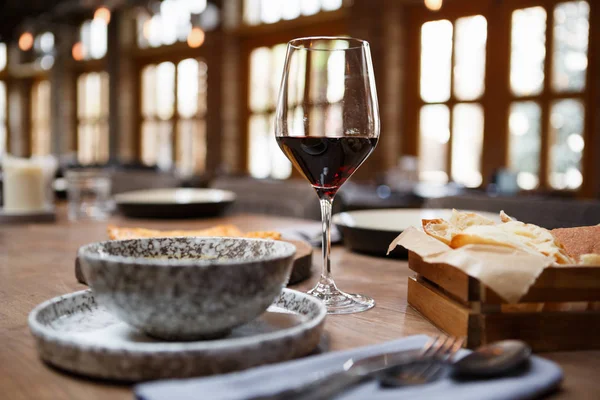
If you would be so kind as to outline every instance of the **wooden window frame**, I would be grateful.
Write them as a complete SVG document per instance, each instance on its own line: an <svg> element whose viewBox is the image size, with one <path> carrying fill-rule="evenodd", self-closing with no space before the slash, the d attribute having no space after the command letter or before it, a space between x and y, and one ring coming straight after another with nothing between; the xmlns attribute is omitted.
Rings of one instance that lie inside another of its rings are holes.
<svg viewBox="0 0 600 400"><path fill-rule="evenodd" d="M32 79L29 86L28 95L29 102L27 108L27 114L29 121L29 154L32 155L34 154L34 131L36 124L34 121L33 109L34 107L34 99L33 92L35 87L40 85L43 82L48 82L48 85L50 85L50 97L48 106L50 107L50 103L52 102L52 94L53 90L50 78L45 76ZM48 120L46 121L48 125L48 132L50 144L50 148L48 155L52 155L52 121L51 110L48 110Z"/></svg>
<svg viewBox="0 0 600 400"><path fill-rule="evenodd" d="M429 11L421 4L407 7L408 25L408 37L414 38L407 45L407 79L404 87L405 107L404 131L406 135L401 150L403 154L418 156L419 142L419 117L421 107L425 104L437 104L424 102L420 95L420 29L424 22L447 19L454 23L458 18L481 14L487 19L488 32L486 48L485 92L476 101L457 101L461 103L479 102L484 108L484 132L481 171L483 180L482 186L487 185L495 169L508 166L509 158L508 150L509 142L508 120L510 105L515 101L534 101L541 106L541 137L539 187L538 192L576 193L582 196L592 196L596 190L594 181L598 179L600 172L593 159L595 155L590 150L597 141L593 135L598 124L598 117L594 117L593 102L596 91L594 78L598 78L598 73L594 74L597 65L598 27L600 23L600 4L587 0L590 7L590 29L588 47L588 64L585 89L580 92L556 92L551 89L554 36L554 6L570 0L506 0L502 2L483 0L476 2L463 0L448 3L438 12ZM551 103L561 99L581 99L585 110L584 138L586 145L583 154L582 163L583 185L577 190L558 190L550 188L548 184L550 140L549 115ZM544 84L540 95L515 96L510 89L511 28L512 12L516 9L540 6L546 10L546 55L544 63ZM448 176L451 181L452 134L448 143ZM451 99L441 103L453 107L458 102L454 100L452 72L451 77ZM452 130L452 107L450 111L450 126ZM451 55L454 59L454 47Z"/></svg>
<svg viewBox="0 0 600 400"><path fill-rule="evenodd" d="M79 102L78 81L81 75L89 73L93 73L108 72L106 66L106 53L102 59L75 60L69 53L70 61L73 66L73 77L74 81L73 85L72 96L74 100L74 107L71 121L73 128L72 136L72 141L77 160L77 164L79 164L78 154L79 146L79 123L78 106ZM107 116L107 123L110 124L110 111ZM109 76L109 97L111 88L110 81L110 73ZM78 35L80 35L81 24L79 24ZM110 141L109 143L109 153L110 151Z"/></svg>
<svg viewBox="0 0 600 400"><path fill-rule="evenodd" d="M250 134L249 127L250 117L254 114L249 105L250 87L250 57L253 50L262 47L271 48L277 44L286 43L295 38L313 36L337 36L345 34L348 30L348 21L349 13L347 7L343 7L337 10L321 12L310 16L301 16L296 19L280 21L272 24L243 25L234 32L241 44L241 65L239 79L241 83L241 95L239 99L240 121L239 129L242 139L239 144L242 167L242 171L249 176L249 156ZM308 88L310 84L310 68L307 68L306 73L305 87ZM290 178L298 178L301 174L293 167ZM275 107L263 111L265 115L275 111Z"/></svg>
<svg viewBox="0 0 600 400"><path fill-rule="evenodd" d="M193 120L202 121L206 124L211 108L207 100L207 106L205 111L190 118L181 118L178 114L178 101L177 96L178 84L177 80L178 68L178 64L182 61L188 59L194 59L207 65L207 74L211 74L211 68L208 60L206 56L207 51L202 51L197 48L191 48L185 43L176 43L169 46L163 46L154 48L140 49L136 49L135 69L135 73L137 85L136 96L134 103L136 108L136 160L143 165L142 156L143 136L142 127L145 120L142 111L143 81L142 74L145 67L152 65L157 65L164 62L171 62L175 65L173 116L166 121L173 125L172 148L172 154L173 168L176 168L177 160L177 150L178 146L177 129L179 121L184 120ZM208 137L208 126L205 133ZM209 89L211 87L207 87L207 98ZM204 173L208 167L206 164Z"/></svg>
<svg viewBox="0 0 600 400"><path fill-rule="evenodd" d="M79 157L79 124L83 121L88 121L87 118L81 119L80 120L78 107L79 105L79 92L78 87L79 79L82 75L92 73L100 73L107 72L109 81L107 95L110 100L110 76L104 66L104 59L82 61L75 61L81 64L74 75L75 82L74 87L74 97L75 106L73 115L74 137L74 142L75 147L74 151L76 155L77 164L80 164ZM105 121L108 129L107 132L109 143L108 147L109 151L109 158L107 162L110 160L110 110L107 110L107 114L97 119L97 122ZM93 165L101 165L101 163L94 163Z"/></svg>
<svg viewBox="0 0 600 400"><path fill-rule="evenodd" d="M5 149L4 154L10 153L10 133L9 112L10 108L9 106L10 76L8 72L9 66L9 53L10 53L8 44L7 43L6 53L7 51L6 65L3 70L0 71L0 82L4 83L5 87L5 107L4 112L5 118L4 125L6 136L4 146L5 144Z"/></svg>

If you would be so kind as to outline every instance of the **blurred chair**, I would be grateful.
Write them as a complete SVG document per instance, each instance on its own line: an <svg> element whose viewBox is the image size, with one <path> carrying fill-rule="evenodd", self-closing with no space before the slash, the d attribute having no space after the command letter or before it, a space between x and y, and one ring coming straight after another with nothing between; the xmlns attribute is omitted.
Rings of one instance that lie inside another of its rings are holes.
<svg viewBox="0 0 600 400"><path fill-rule="evenodd" d="M481 194L471 194L460 196L439 198L427 200L424 205L425 208L453 208L465 210L486 211L495 213L503 210L509 215L521 221L538 225L550 229L561 227L570 227L600 224L600 201L573 200L567 199L551 199L531 196L503 197L492 197Z"/></svg>
<svg viewBox="0 0 600 400"><path fill-rule="evenodd" d="M305 180L284 180L256 179L248 177L219 177L212 182L210 187L234 192L237 196L236 202L228 210L232 213L254 213L317 220L321 218L319 202L316 193ZM343 199L336 197L334 204L334 213L340 210L343 206Z"/></svg>

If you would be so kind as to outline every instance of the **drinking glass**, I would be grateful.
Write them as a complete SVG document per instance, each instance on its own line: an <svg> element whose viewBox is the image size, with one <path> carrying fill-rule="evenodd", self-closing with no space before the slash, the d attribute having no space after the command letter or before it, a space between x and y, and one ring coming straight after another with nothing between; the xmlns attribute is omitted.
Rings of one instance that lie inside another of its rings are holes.
<svg viewBox="0 0 600 400"><path fill-rule="evenodd" d="M291 40L288 44L286 58L276 110L275 129L277 143L296 169L311 183L320 200L322 216L322 242L323 268L319 283L308 293L324 301L330 314L342 314L366 311L376 304L373 299L363 295L346 293L338 289L331 274L330 255L330 230L332 202L337 191L374 150L379 136L380 126L378 105L369 45L366 41L344 37L310 37Z"/></svg>
<svg viewBox="0 0 600 400"><path fill-rule="evenodd" d="M110 198L111 192L111 178L107 171L92 169L75 170L68 170L65 175L67 184L68 208L68 216L70 221L85 220L103 220L109 217L112 207Z"/></svg>

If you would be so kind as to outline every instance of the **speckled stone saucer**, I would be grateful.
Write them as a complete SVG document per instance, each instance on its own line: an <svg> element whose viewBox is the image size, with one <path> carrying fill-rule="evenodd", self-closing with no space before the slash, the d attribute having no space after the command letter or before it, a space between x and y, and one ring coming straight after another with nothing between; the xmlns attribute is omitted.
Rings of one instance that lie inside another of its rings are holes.
<svg viewBox="0 0 600 400"><path fill-rule="evenodd" d="M149 337L117 319L105 308L97 303L90 289L54 298L39 305L29 314L29 325L41 357L45 361L64 370L92 377L133 382L146 380L189 377L230 372L264 364L284 361L305 355L314 350L319 343L326 314L325 306L314 297L291 289L284 289L279 297L261 317L233 330L229 336L220 339L191 342L163 342Z"/></svg>

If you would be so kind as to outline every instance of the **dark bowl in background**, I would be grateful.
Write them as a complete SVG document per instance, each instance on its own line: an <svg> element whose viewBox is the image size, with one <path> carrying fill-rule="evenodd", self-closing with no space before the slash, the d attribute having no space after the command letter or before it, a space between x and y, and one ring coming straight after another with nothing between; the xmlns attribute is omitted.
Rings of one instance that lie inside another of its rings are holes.
<svg viewBox="0 0 600 400"><path fill-rule="evenodd" d="M120 213L128 217L137 218L182 219L212 217L222 215L235 200L236 195L232 192L214 189L201 189L180 188L176 189L157 189L128 192L115 195L115 202Z"/></svg>

